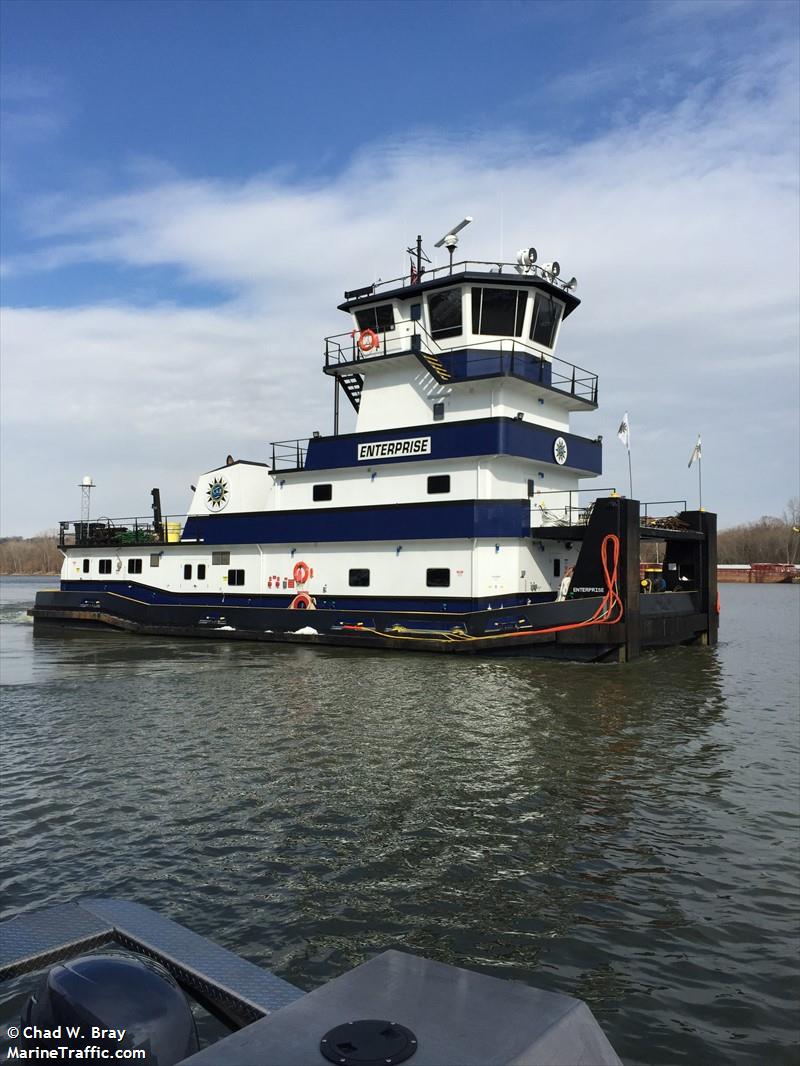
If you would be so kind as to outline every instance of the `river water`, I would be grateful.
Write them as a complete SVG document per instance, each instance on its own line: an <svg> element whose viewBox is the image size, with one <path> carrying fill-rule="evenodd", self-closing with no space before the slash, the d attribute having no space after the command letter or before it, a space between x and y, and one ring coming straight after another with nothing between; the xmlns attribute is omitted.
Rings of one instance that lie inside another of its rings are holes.
<svg viewBox="0 0 800 1066"><path fill-rule="evenodd" d="M392 945L464 967L585 998L626 1064L776 1064L797 1062L800 755L798 716L798 631L800 587L723 585L720 647L670 649L626 665L588 665L159 639L110 633L34 637L24 610L49 579L8 579L2 583L2 917L85 896L114 896L143 902L308 990ZM18 982L0 992L0 1029L17 1014L25 996Z"/></svg>

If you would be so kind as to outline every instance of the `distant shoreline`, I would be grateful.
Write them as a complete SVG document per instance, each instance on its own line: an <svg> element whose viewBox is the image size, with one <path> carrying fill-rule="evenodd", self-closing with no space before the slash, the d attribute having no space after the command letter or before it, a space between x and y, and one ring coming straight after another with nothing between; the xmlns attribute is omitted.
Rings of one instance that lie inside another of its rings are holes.
<svg viewBox="0 0 800 1066"><path fill-rule="evenodd" d="M37 571L14 572L10 571L0 571L0 578L11 577L58 577L60 572L56 570L50 571L45 571L39 570Z"/></svg>

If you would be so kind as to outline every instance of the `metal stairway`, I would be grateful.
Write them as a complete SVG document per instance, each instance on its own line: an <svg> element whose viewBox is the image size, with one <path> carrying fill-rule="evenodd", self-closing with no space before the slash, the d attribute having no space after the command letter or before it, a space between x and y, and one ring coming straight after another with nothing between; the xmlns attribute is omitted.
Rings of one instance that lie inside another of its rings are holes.
<svg viewBox="0 0 800 1066"><path fill-rule="evenodd" d="M359 410L364 378L361 374L353 373L338 375L338 381L357 413Z"/></svg>
<svg viewBox="0 0 800 1066"><path fill-rule="evenodd" d="M438 383L443 384L449 382L452 376L437 356L417 349L415 353L420 362L432 375Z"/></svg>

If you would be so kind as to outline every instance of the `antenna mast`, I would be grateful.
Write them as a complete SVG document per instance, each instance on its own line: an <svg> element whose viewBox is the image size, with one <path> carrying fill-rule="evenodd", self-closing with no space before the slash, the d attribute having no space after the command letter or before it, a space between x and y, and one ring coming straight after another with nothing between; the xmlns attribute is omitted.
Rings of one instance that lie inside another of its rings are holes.
<svg viewBox="0 0 800 1066"><path fill-rule="evenodd" d="M407 247L407 252L412 258L412 276L411 281L413 285L415 280L419 280L424 272L423 261L430 265L430 260L424 252L422 248L422 236L418 235L416 241L416 247ZM416 258L416 269L413 262Z"/></svg>
<svg viewBox="0 0 800 1066"><path fill-rule="evenodd" d="M96 486L90 475L86 475L83 479L79 487L81 488L81 522L86 530L88 526L90 511L91 490Z"/></svg>

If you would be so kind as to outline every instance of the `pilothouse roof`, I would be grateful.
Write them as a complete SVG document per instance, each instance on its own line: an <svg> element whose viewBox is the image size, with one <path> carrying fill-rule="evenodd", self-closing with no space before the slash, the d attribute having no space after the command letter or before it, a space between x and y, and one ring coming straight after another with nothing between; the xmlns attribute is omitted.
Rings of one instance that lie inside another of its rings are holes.
<svg viewBox="0 0 800 1066"><path fill-rule="evenodd" d="M515 264L496 262L465 261L425 272L419 280L410 275L385 282L379 281L369 286L345 292L345 299L337 308L346 312L381 301L396 299L407 300L426 292L467 283L493 284L507 288L538 289L555 296L564 303L564 319L577 308L581 302L561 279L548 276L541 270L537 273L521 274L515 273Z"/></svg>
<svg viewBox="0 0 800 1066"><path fill-rule="evenodd" d="M430 290L451 287L467 282L477 282L500 285L505 288L539 289L558 297L564 304L563 317L567 317L581 302L573 293L578 281L573 277L567 282L560 277L560 264L554 261L540 265L537 261L536 249L532 247L520 249L515 262L465 260L453 264L453 254L459 240L458 233L473 221L472 216L468 216L449 230L436 244L437 248L445 246L451 259L446 266L431 268L429 259L422 248L422 237L418 235L415 247L408 247L407 252L410 258L410 274L384 282L382 278L368 286L344 291L345 300L338 308L346 312L380 301L396 299L405 301Z"/></svg>

